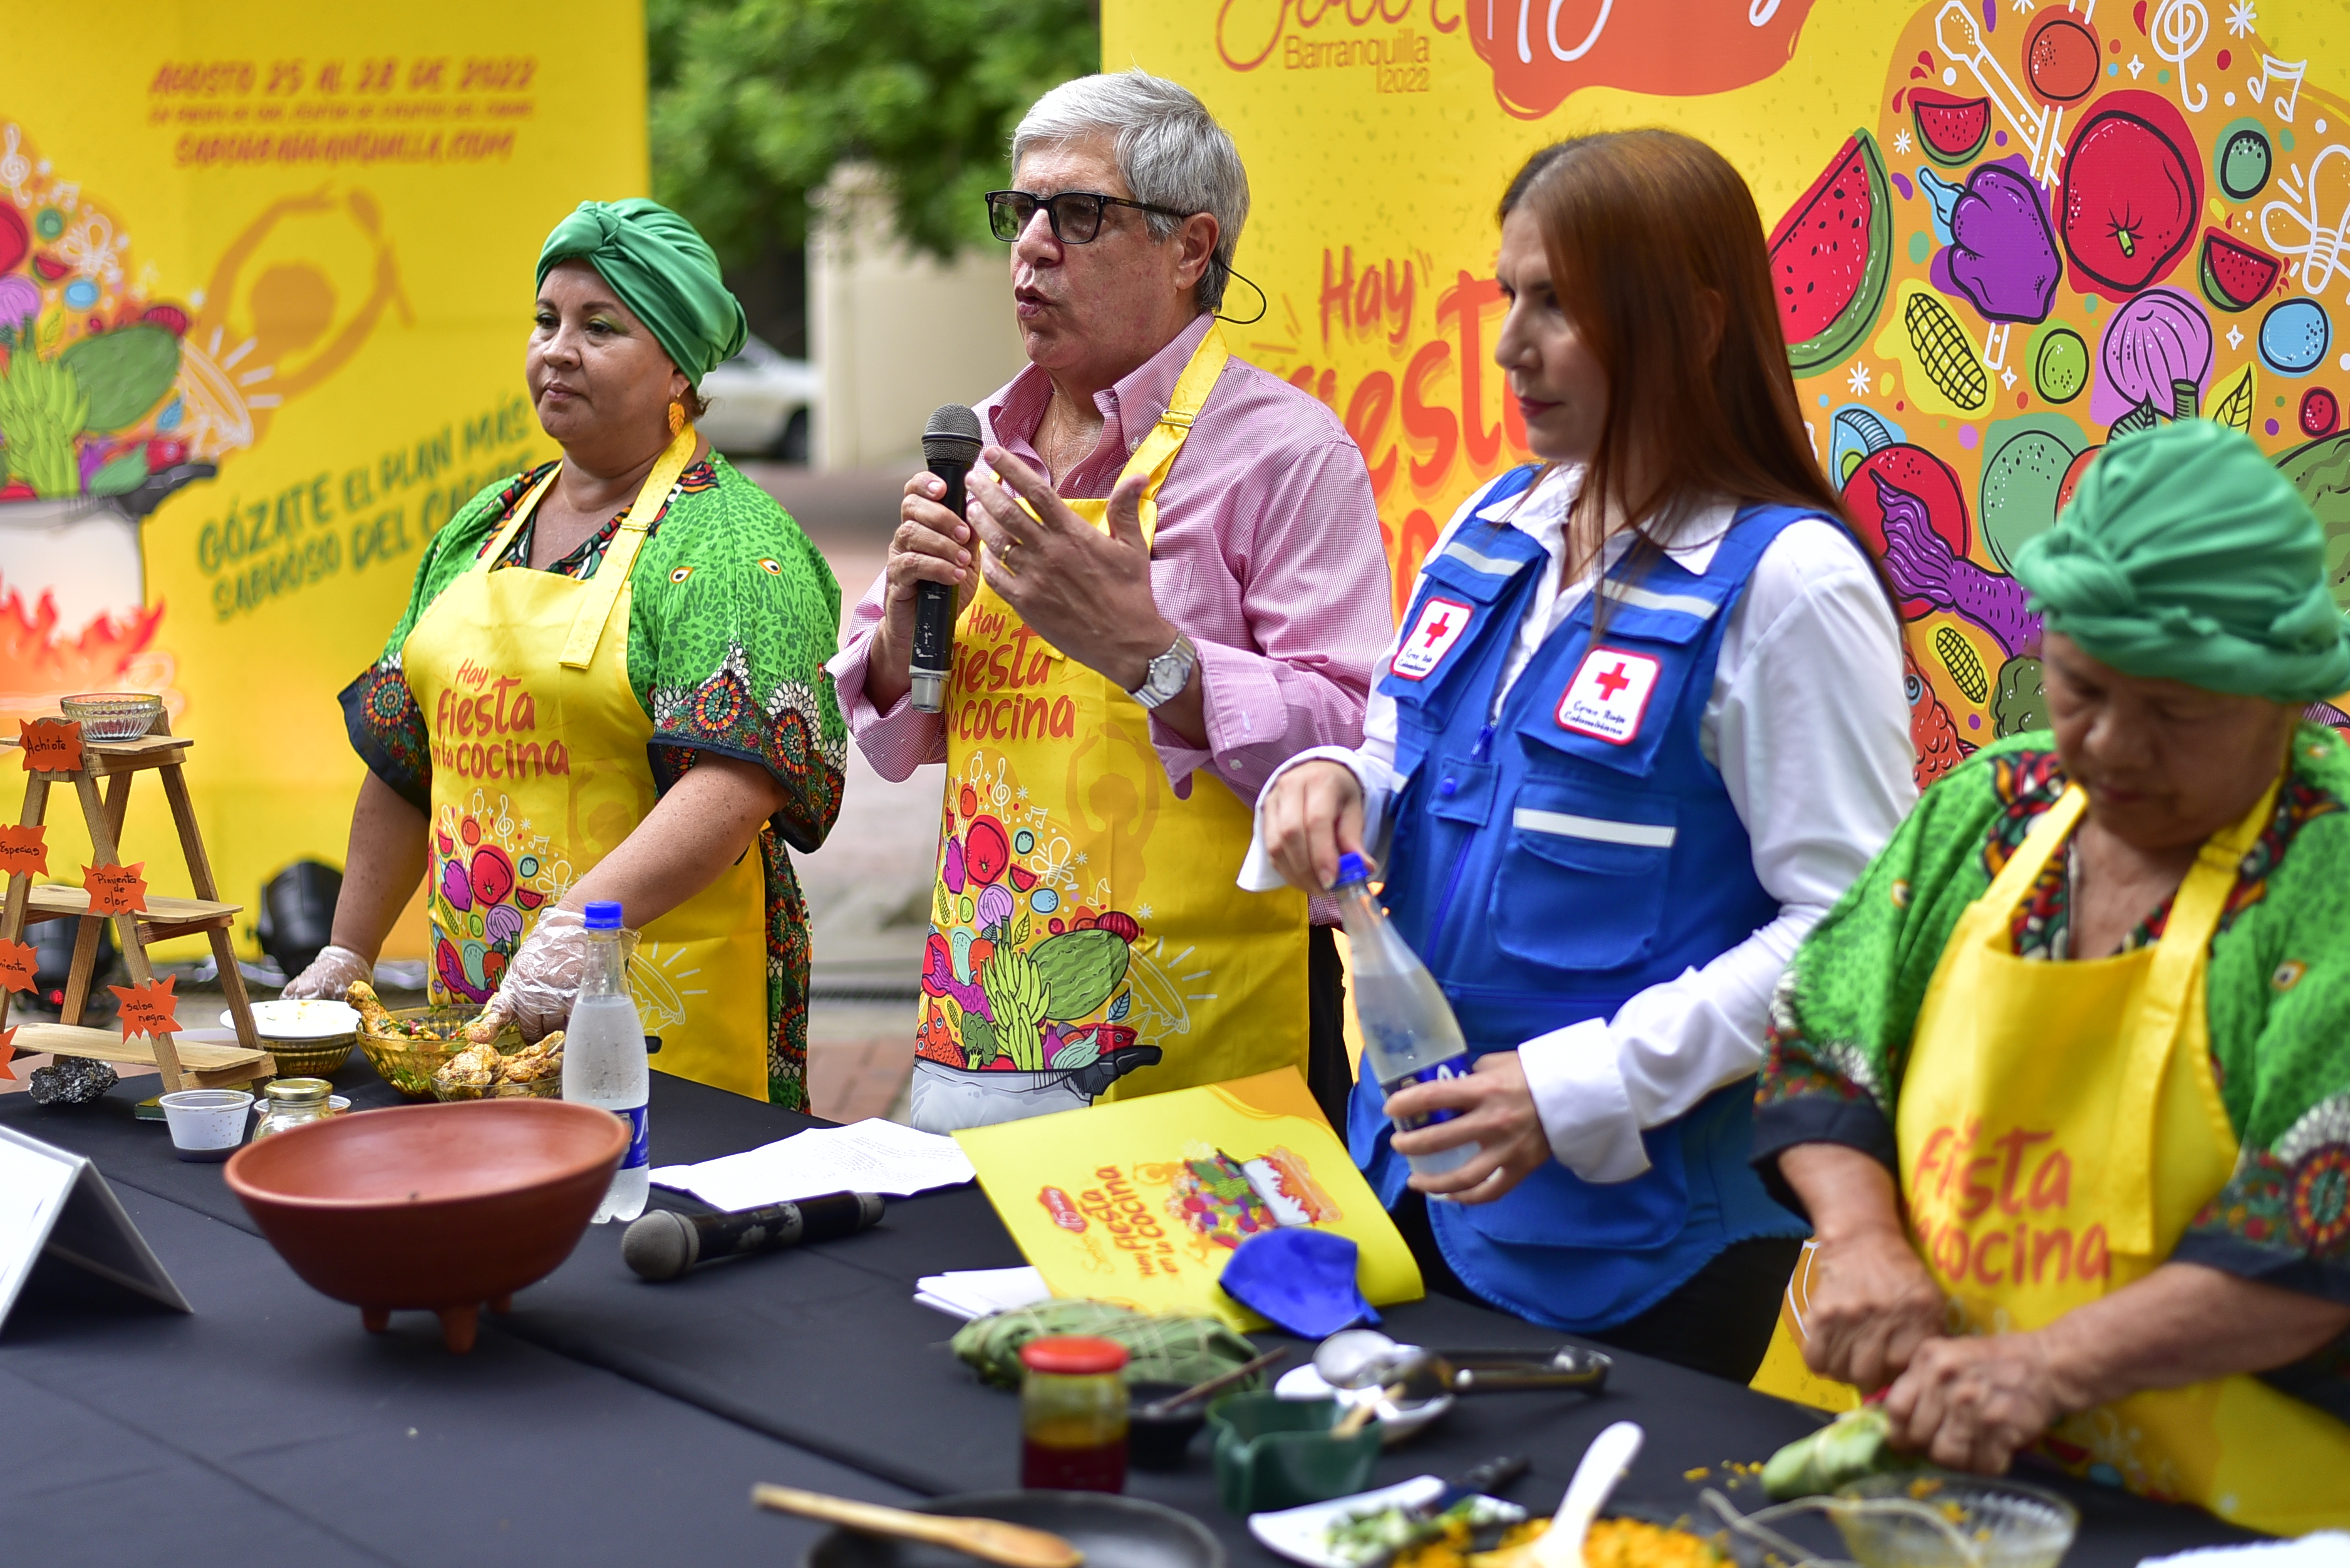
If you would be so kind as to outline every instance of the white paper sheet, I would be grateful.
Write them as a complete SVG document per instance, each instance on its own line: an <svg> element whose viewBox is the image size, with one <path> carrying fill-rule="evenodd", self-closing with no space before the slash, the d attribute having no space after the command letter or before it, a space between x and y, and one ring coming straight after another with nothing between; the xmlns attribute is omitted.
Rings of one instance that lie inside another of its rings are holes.
<svg viewBox="0 0 2350 1568"><path fill-rule="evenodd" d="M840 1191L868 1191L896 1198L972 1181L975 1171L953 1137L922 1132L876 1117L841 1127L811 1129L754 1149L694 1164L657 1168L650 1174L653 1183L690 1193L720 1209L736 1210Z"/></svg>
<svg viewBox="0 0 2350 1568"><path fill-rule="evenodd" d="M2207 1547L2143 1560L2139 1568L2343 1568L2350 1563L2350 1533L2332 1531L2316 1532L2295 1540L2268 1542L2228 1547Z"/></svg>
<svg viewBox="0 0 2350 1568"><path fill-rule="evenodd" d="M1049 1300L1052 1293L1036 1267L1023 1266L993 1270L956 1271L919 1278L915 1302L962 1319L968 1320Z"/></svg>

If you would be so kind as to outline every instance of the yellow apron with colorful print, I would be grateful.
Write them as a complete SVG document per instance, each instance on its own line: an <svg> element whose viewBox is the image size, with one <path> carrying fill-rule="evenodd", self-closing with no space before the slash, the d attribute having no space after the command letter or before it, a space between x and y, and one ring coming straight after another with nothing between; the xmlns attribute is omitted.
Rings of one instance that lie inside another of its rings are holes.
<svg viewBox="0 0 2350 1568"><path fill-rule="evenodd" d="M433 768L428 905L432 929L432 998L437 1004L486 1001L541 909L555 902L644 821L658 798L647 749L653 730L628 680L629 578L641 543L694 451L696 432L688 425L659 460L594 575L583 580L530 569L492 570L553 483L555 471L533 489L474 566L452 582L425 611L401 649L403 673L429 728ZM701 893L645 928L630 970L631 988L647 1032L662 1039L654 1068L764 1100L769 1096L763 873L758 856L747 852Z"/></svg>
<svg viewBox="0 0 2350 1568"><path fill-rule="evenodd" d="M983 579L960 618L944 710L949 764L911 1094L914 1125L940 1132L1079 1107L1092 1102L1211 1084L1307 1062L1306 902L1302 894L1241 895L1232 881L1252 836L1253 809L1203 770L1179 797L1150 740L1149 713L1122 689L1045 643ZM1122 478L1147 474L1140 528L1147 543L1155 535L1157 493L1229 356L1219 330L1211 327L1181 374L1164 415L1136 449ZM1090 525L1107 528L1106 501L1068 503ZM1153 1046L1162 1058L1117 1076L1128 1053Z"/></svg>
<svg viewBox="0 0 2350 1568"><path fill-rule="evenodd" d="M2205 990L2209 947L2243 860L2274 807L2273 786L2239 824L2207 842L2178 890L2160 940L2126 954L2095 960L2027 961L2013 954L2009 920L2044 867L2062 851L2086 803L2076 785L2039 818L1985 894L1960 916L1923 1000L1896 1114L1900 1182L1913 1241L1948 1298L1953 1332L2032 1331L2146 1275L2168 1258L2193 1216L2226 1185L2239 1146L2211 1070ZM2245 1375L2140 1395L2064 1420L2042 1440L2042 1450L2073 1469L2148 1496L2197 1503L2232 1521L2280 1534L2350 1526L2350 1427Z"/></svg>

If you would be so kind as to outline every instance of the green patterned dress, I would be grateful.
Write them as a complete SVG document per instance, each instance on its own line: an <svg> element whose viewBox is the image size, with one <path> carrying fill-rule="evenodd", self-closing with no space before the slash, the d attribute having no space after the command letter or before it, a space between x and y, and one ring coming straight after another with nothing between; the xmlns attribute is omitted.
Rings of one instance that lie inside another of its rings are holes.
<svg viewBox="0 0 2350 1568"><path fill-rule="evenodd" d="M674 500L652 524L633 571L627 659L629 680L653 727L649 758L657 788L664 791L707 753L761 764L781 785L785 800L757 836L764 880L769 1099L806 1109L806 990L810 952L806 910L787 851L820 846L837 815L845 774L847 733L824 663L836 650L840 590L823 556L775 502L715 453L684 472ZM403 798L430 815L432 764L427 722L401 671L401 650L418 619L446 587L479 558L548 463L482 491L428 545L407 606L377 662L340 694L351 742L371 771ZM626 514L625 508L551 570L577 578L592 577ZM534 523L526 524L495 569L527 569Z"/></svg>
<svg viewBox="0 0 2350 1568"><path fill-rule="evenodd" d="M2241 1151L2231 1179L2189 1224L2173 1258L2350 1304L2350 746L2337 732L2305 723L2297 732L2272 816L2242 863L2210 946L2206 988L2212 1068ZM1775 1153L1801 1142L1835 1142L1869 1153L1898 1179L1894 1121L1918 1013L1951 930L2067 785L2062 762L2045 732L2013 736L1975 754L1929 790L1893 839L1799 949L1775 994L1754 1122L1758 1164L1776 1186ZM2016 956L2057 961L2068 957L2069 846L2044 869L2009 920ZM2338 1416L2350 1419L2350 1338L2269 1380ZM2126 949L2157 940L2169 915L2168 902L2133 932Z"/></svg>

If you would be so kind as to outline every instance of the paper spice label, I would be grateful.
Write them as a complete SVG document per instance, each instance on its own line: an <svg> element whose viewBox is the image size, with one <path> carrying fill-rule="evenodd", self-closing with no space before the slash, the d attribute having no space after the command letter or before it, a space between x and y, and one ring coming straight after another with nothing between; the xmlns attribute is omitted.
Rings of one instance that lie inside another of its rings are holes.
<svg viewBox="0 0 2350 1568"><path fill-rule="evenodd" d="M20 738L24 769L28 772L70 772L81 767L82 734L79 722L63 719L20 720Z"/></svg>
<svg viewBox="0 0 2350 1568"><path fill-rule="evenodd" d="M36 988L35 974L37 952L30 943L0 940L0 985L10 991L33 992Z"/></svg>
<svg viewBox="0 0 2350 1568"><path fill-rule="evenodd" d="M0 1077L14 1081L16 1077L10 1064L15 1054L14 1041L17 1032L16 1027L11 1026L0 1032Z"/></svg>
<svg viewBox="0 0 2350 1568"><path fill-rule="evenodd" d="M153 1035L177 1033L176 1005L173 992L177 977L168 977L134 987L109 986L121 1006L120 1015L122 1035L125 1041L137 1034Z"/></svg>
<svg viewBox="0 0 2350 1568"><path fill-rule="evenodd" d="M90 896L89 913L99 915L144 912L146 886L141 876L143 862L126 867L118 864L85 868L84 887Z"/></svg>
<svg viewBox="0 0 2350 1568"><path fill-rule="evenodd" d="M0 875L46 875L47 868L45 826L35 824L23 826L0 825Z"/></svg>

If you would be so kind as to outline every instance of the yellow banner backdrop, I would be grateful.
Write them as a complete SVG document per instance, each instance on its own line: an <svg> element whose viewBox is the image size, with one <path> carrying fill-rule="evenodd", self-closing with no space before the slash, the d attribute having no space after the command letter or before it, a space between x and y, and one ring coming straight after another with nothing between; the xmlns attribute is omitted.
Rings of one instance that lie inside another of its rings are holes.
<svg viewBox="0 0 2350 1568"><path fill-rule="evenodd" d="M2330 0L1112 0L1105 7L1106 67L1138 64L1192 87L1238 140L1254 199L1237 264L1270 297L1263 320L1232 331L1236 351L1315 393L1342 415L1369 463L1400 599L1436 531L1480 482L1526 458L1515 409L1489 356L1503 306L1491 279L1497 199L1524 157L1544 143L1588 131L1661 124L1705 138L1746 174L1772 237L1773 270L1814 449L1903 595L1920 784L1997 736L2045 723L2030 621L2007 568L2022 542L2048 528L2085 458L2118 428L2198 414L2246 429L2303 487L2326 524L2338 595L2350 553L2350 257L2342 253L2350 219L2350 12ZM1254 298L1237 286L1226 307L1245 317Z"/></svg>
<svg viewBox="0 0 2350 1568"><path fill-rule="evenodd" d="M478 485L551 453L524 395L521 374L536 246L556 218L581 200L639 193L647 187L643 29L637 0L484 7L443 0L348 11L278 0L88 0L16 15L0 64L0 728L55 709L59 695L121 688L163 693L175 732L192 737L191 787L224 896L251 907L265 878L303 856L340 864L360 765L346 741L335 693L374 659L402 607L424 543ZM188 891L160 790L134 794L123 857L146 861L155 892ZM50 834L49 875L78 881L85 838L70 806ZM12 819L23 776L10 761L1 792ZM422 926L410 921L398 948L422 956Z"/></svg>

